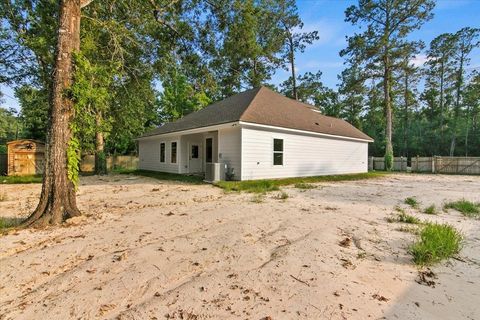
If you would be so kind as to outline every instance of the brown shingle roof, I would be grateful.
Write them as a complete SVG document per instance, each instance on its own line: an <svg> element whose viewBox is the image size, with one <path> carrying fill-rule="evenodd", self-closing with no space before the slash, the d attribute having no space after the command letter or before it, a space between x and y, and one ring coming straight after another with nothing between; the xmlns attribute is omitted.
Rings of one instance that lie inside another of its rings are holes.
<svg viewBox="0 0 480 320"><path fill-rule="evenodd" d="M259 87L235 95L220 101L171 123L167 123L147 133L143 137L156 135L238 121L267 125L346 137L368 140L374 140L344 120L320 114L314 107L286 97L265 87Z"/></svg>

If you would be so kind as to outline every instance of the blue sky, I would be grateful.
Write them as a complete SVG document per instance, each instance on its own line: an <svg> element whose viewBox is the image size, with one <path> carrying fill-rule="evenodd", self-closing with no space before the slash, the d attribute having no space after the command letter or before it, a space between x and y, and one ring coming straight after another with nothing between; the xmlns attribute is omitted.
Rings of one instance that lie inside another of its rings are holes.
<svg viewBox="0 0 480 320"><path fill-rule="evenodd" d="M321 39L311 46L307 48L305 52L297 56L297 67L298 73L323 71L323 84L333 88L338 84L337 75L343 70L343 60L337 53L346 46L345 36L353 34L357 29L344 21L344 12L347 7L357 2L352 0L297 0L300 15L305 24L304 30L309 31L318 30ZM423 25L421 29L412 33L410 37L414 40L422 40L428 45L431 40L441 33L450 32L455 32L463 27L480 27L480 0L438 0L433 19ZM11 88L2 87L1 91L5 94L2 106L8 108L12 107L18 110L18 103ZM285 80L290 74L286 71L279 69L272 79L273 83L278 84ZM472 60L471 67L480 70L480 50L476 49L471 56ZM417 56L417 64L424 62L425 55Z"/></svg>

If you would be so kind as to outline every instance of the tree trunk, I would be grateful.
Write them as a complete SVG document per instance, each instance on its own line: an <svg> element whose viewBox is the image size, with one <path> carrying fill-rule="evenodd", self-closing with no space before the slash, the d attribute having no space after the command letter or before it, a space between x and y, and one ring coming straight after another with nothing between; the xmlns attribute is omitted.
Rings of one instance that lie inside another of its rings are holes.
<svg viewBox="0 0 480 320"><path fill-rule="evenodd" d="M107 172L106 163L106 159L104 151L104 136L101 130L102 124L102 115L100 112L96 117L96 124L97 130L95 136L96 140L95 141L95 173L99 175L105 175Z"/></svg>
<svg viewBox="0 0 480 320"><path fill-rule="evenodd" d="M70 123L74 113L73 104L67 94L72 82L73 68L72 53L79 50L80 40L80 0L60 0L59 6L60 10L59 19L58 39L52 89L50 100L50 118L47 138L43 184L39 203L36 209L25 221L22 225L39 227L50 225L59 224L66 219L81 214L76 205L75 190L73 183L68 179L67 160L67 150L71 136Z"/></svg>
<svg viewBox="0 0 480 320"><path fill-rule="evenodd" d="M292 90L293 98L298 101L298 96L296 78L295 65L294 46L293 39L291 35L290 34L289 41L289 58L291 66L292 86Z"/></svg>
<svg viewBox="0 0 480 320"><path fill-rule="evenodd" d="M390 71L389 58L387 53L384 58L384 79L383 83L384 87L384 96L386 123L385 140L385 169L388 171L392 170L393 166L393 156L392 133L392 113L390 91Z"/></svg>
<svg viewBox="0 0 480 320"><path fill-rule="evenodd" d="M456 97L454 115L454 120L452 132L452 138L450 148L450 156L454 156L456 144L457 127L458 123L458 119L460 112L460 106L461 92L463 84L463 76L464 60L465 58L463 54L461 54L459 64L459 68L457 76L456 87Z"/></svg>

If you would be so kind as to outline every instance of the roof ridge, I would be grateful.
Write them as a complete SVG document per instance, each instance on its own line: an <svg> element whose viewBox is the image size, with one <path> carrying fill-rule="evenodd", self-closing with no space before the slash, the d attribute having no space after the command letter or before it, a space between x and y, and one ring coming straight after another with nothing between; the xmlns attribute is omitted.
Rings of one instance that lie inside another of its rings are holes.
<svg viewBox="0 0 480 320"><path fill-rule="evenodd" d="M252 105L254 101L255 100L262 89L266 87L262 86L260 86L255 88L249 89L253 91L256 90L258 90L257 91L254 96L250 101L248 105L242 112L239 117L239 121L240 119L241 121L243 116Z"/></svg>

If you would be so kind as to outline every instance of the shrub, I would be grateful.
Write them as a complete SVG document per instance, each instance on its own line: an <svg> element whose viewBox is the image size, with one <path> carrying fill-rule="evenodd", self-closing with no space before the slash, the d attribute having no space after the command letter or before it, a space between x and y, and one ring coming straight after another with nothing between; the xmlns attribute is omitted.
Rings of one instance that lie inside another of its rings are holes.
<svg viewBox="0 0 480 320"><path fill-rule="evenodd" d="M469 217L473 217L480 216L480 203L474 203L470 201L463 199L457 201L448 203L444 205L444 209L454 209L460 212L464 215Z"/></svg>
<svg viewBox="0 0 480 320"><path fill-rule="evenodd" d="M3 217L0 217L0 230L5 229L6 229L18 226L23 220L22 218Z"/></svg>
<svg viewBox="0 0 480 320"><path fill-rule="evenodd" d="M275 196L275 199L281 200L285 200L289 198L289 195L285 192L282 191L281 193Z"/></svg>
<svg viewBox="0 0 480 320"><path fill-rule="evenodd" d="M411 224L419 224L420 222L421 221L417 218L411 215L404 213L400 213L398 216L398 222L406 223Z"/></svg>
<svg viewBox="0 0 480 320"><path fill-rule="evenodd" d="M256 203L261 203L264 201L264 197L263 194L257 194L252 197L251 202Z"/></svg>
<svg viewBox="0 0 480 320"><path fill-rule="evenodd" d="M413 208L417 208L419 207L419 203L417 199L416 201L416 198L412 197L408 197L404 200L405 204L406 204L412 207Z"/></svg>
<svg viewBox="0 0 480 320"><path fill-rule="evenodd" d="M436 206L433 204L429 206L430 207L425 208L423 212L426 214L434 215L438 214L438 212Z"/></svg>
<svg viewBox="0 0 480 320"><path fill-rule="evenodd" d="M414 263L421 266L435 264L456 254L460 251L462 243L463 237L460 232L456 230L453 226L446 224L433 224L429 223L420 231L420 239L413 244L410 248L410 253L412 254Z"/></svg>
<svg viewBox="0 0 480 320"><path fill-rule="evenodd" d="M316 188L316 186L312 184L304 183L296 183L295 186L295 188L302 189L312 189Z"/></svg>

